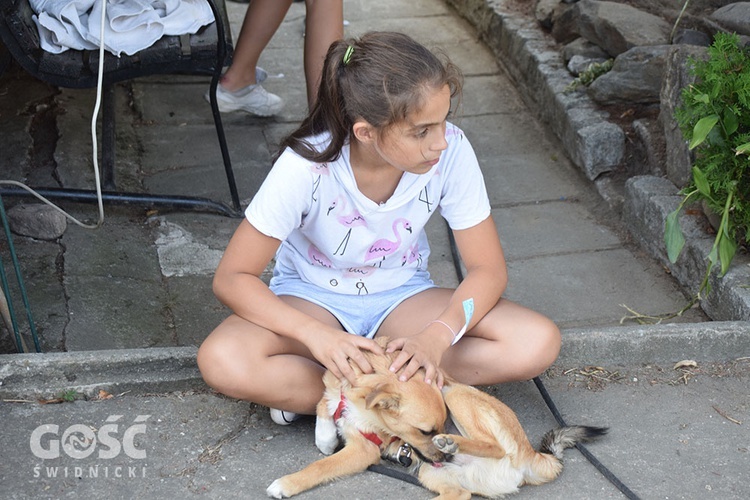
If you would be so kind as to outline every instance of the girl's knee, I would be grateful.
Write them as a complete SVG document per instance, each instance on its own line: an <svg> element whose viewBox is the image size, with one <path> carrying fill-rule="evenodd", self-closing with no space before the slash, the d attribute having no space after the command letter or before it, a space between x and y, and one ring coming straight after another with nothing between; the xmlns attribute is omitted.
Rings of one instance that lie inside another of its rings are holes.
<svg viewBox="0 0 750 500"><path fill-rule="evenodd" d="M228 388L236 385L238 380L242 379L247 366L252 366L253 363L245 358L247 354L242 344L235 335L224 334L217 329L205 339L198 350L196 362L204 380L210 387L227 395Z"/></svg>
<svg viewBox="0 0 750 500"><path fill-rule="evenodd" d="M218 364L219 355L217 352L219 346L209 337L201 344L198 350L196 360L198 367L202 374L206 371L209 371Z"/></svg>
<svg viewBox="0 0 750 500"><path fill-rule="evenodd" d="M550 367L558 357L560 351L562 338L560 330L555 323L546 318L539 330L539 349L538 353L540 362L544 367L541 371L543 371Z"/></svg>
<svg viewBox="0 0 750 500"><path fill-rule="evenodd" d="M544 317L534 325L533 334L528 336L523 349L526 361L526 365L525 374L527 378L532 378L538 376L550 367L558 357L561 345L561 333L557 325L547 318Z"/></svg>
<svg viewBox="0 0 750 500"><path fill-rule="evenodd" d="M209 336L202 344L198 350L196 361L200 372L205 382L211 387L218 390L219 381L224 370L221 369L222 365L222 360L226 361L224 355L226 348L219 342L217 342Z"/></svg>
<svg viewBox="0 0 750 500"><path fill-rule="evenodd" d="M553 321L545 317L539 322L538 329L538 334L541 342L545 349L549 350L554 353L555 358L559 352L561 341L561 333L559 328Z"/></svg>

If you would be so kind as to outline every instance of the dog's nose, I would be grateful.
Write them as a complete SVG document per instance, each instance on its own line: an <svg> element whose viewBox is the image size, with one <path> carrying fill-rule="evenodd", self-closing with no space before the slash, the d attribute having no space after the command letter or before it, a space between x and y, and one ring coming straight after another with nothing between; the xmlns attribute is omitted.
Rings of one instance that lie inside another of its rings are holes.
<svg viewBox="0 0 750 500"><path fill-rule="evenodd" d="M450 457L444 453L440 451L436 451L433 457L431 457L433 463L441 463L447 461Z"/></svg>

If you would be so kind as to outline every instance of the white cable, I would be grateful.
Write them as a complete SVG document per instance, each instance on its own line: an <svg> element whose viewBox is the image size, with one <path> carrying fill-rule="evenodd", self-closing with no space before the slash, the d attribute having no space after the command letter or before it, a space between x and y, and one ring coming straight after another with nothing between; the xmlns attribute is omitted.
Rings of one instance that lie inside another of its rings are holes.
<svg viewBox="0 0 750 500"><path fill-rule="evenodd" d="M100 31L99 58L96 99L91 124L92 146L92 153L99 214L98 220L94 228L100 227L104 221L104 214L99 167L98 162L98 144L96 132L96 126L101 100L103 81L104 53L104 28L106 20L106 6L107 0L101 0L102 4L102 9L100 21L101 26Z"/></svg>
<svg viewBox="0 0 750 500"><path fill-rule="evenodd" d="M99 59L96 100L91 121L92 151L94 171L98 205L98 221L94 224L87 224L80 221L28 186L20 182L12 180L0 180L0 184L13 185L22 188L40 200L53 208L62 214L68 219L79 226L88 229L96 229L102 225L104 221L104 212L98 161L98 148L96 131L96 127L101 100L103 81L104 53L104 25L106 18L106 0L102 0L102 6L99 53Z"/></svg>

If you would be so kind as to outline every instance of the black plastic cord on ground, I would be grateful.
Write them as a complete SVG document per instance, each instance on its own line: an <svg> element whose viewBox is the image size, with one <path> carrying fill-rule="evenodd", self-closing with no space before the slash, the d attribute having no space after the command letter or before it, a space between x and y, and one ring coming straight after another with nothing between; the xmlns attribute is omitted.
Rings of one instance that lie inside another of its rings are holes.
<svg viewBox="0 0 750 500"><path fill-rule="evenodd" d="M416 477L412 475L398 470L391 467L385 466L380 464L376 464L368 467L369 471L388 476L397 479L422 487L422 485Z"/></svg>
<svg viewBox="0 0 750 500"><path fill-rule="evenodd" d="M608 480L622 493L630 500L640 500L640 498L631 490L608 469L582 444L578 443L576 447L583 456ZM370 466L368 470L384 475L392 477L418 486L422 486L418 479L411 475L379 464ZM534 377L533 381L558 424L561 426L566 426L565 421L552 400L546 388L539 377ZM448 226L448 234L450 245L451 253L457 277L459 282L463 281L464 276L460 261L460 255L458 251L454 236Z"/></svg>
<svg viewBox="0 0 750 500"><path fill-rule="evenodd" d="M577 443L575 446L588 461L606 478L614 485L628 498L632 500L639 500L638 496L623 483L608 469L581 443ZM550 396L546 388L538 376L533 379L533 380L541 395L559 425L563 427L567 425Z"/></svg>
<svg viewBox="0 0 750 500"><path fill-rule="evenodd" d="M575 446L581 453L595 468L627 497L631 500L639 500L639 497L623 483L610 471L583 445L579 443ZM564 420L539 377L534 377L534 382L542 397L556 420L560 426L567 426ZM463 271L460 262L460 255L458 251L454 236L449 226L447 226L452 258L459 282L463 281Z"/></svg>

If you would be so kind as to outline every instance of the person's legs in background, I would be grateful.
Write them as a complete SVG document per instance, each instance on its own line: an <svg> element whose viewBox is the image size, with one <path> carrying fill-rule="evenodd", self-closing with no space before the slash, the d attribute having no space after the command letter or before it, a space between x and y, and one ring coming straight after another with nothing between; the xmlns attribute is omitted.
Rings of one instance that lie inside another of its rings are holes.
<svg viewBox="0 0 750 500"><path fill-rule="evenodd" d="M308 104L311 108L316 98L324 60L330 45L343 37L343 0L306 0L306 28L304 50L304 64L307 87Z"/></svg>
<svg viewBox="0 0 750 500"><path fill-rule="evenodd" d="M223 76L217 91L218 108L223 112L242 110L260 116L270 116L279 113L283 107L283 102L280 97L267 92L261 84L268 74L257 66L261 54L283 21L293 0L251 0L236 43L232 63ZM315 101L325 55L331 43L343 37L343 0L306 0L306 9L304 55L304 64L308 102L309 106Z"/></svg>
<svg viewBox="0 0 750 500"><path fill-rule="evenodd" d="M231 65L222 77L216 95L220 112L243 111L260 116L271 116L280 112L284 106L281 98L266 91L261 84L267 75L257 64L261 54L283 20L293 0L251 0L243 21L239 36L236 41ZM207 91L205 98L210 99Z"/></svg>
<svg viewBox="0 0 750 500"><path fill-rule="evenodd" d="M256 83L256 67L261 54L281 24L292 3L292 0L252 0L249 5L238 37L235 46L231 65L223 76L221 82L222 87L227 91L234 92Z"/></svg>

